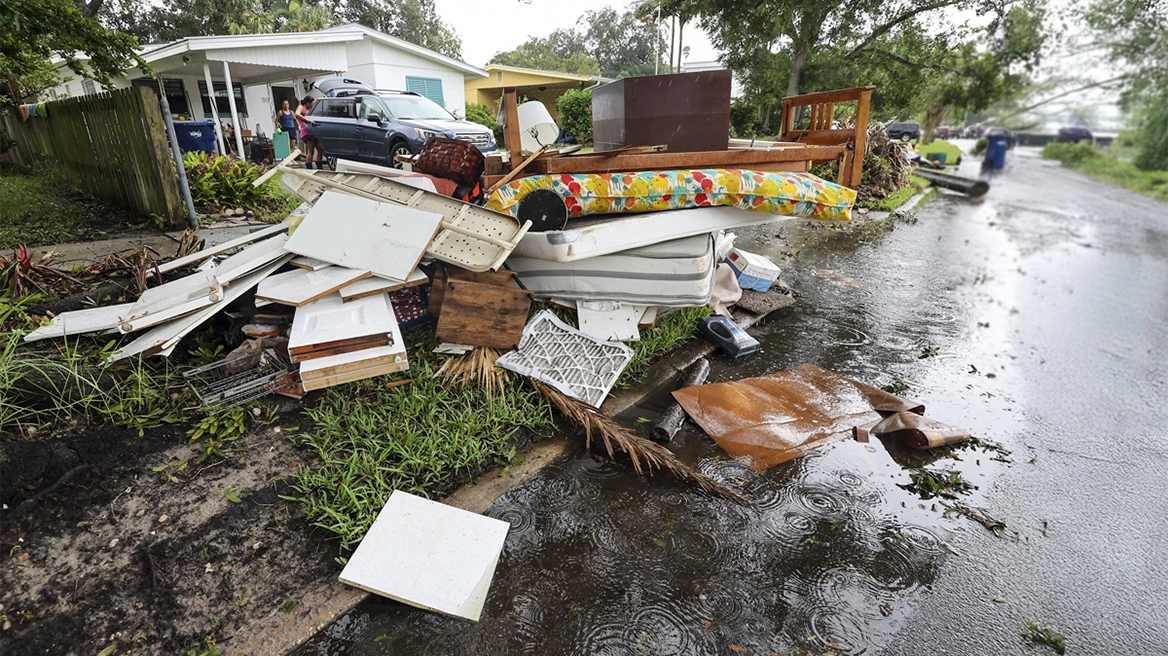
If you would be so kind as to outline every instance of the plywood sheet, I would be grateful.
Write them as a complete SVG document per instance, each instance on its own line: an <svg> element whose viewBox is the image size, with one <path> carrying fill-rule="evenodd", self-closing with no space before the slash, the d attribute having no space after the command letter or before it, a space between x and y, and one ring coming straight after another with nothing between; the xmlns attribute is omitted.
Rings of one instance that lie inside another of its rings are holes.
<svg viewBox="0 0 1168 656"><path fill-rule="evenodd" d="M368 270L357 270L344 267L332 266L316 271L299 268L269 277L260 283L257 290L257 297L286 305L299 307L328 295L371 275Z"/></svg>
<svg viewBox="0 0 1168 656"><path fill-rule="evenodd" d="M339 290L343 301L348 302L374 295L386 293L409 287L423 284L429 280L424 272L419 268L411 274L407 280L400 280L378 276L371 276L346 286Z"/></svg>
<svg viewBox="0 0 1168 656"><path fill-rule="evenodd" d="M370 271L380 276L406 280L415 269L437 232L442 220L442 215L405 207L389 202L379 202L334 191L324 193L285 245L286 249L297 254L351 268Z"/></svg>
<svg viewBox="0 0 1168 656"><path fill-rule="evenodd" d="M435 331L436 336L442 341L460 344L467 344L505 350L516 346L522 336L532 300L532 292L511 287L505 287L489 284L451 280L445 283L441 309Z"/></svg>
<svg viewBox="0 0 1168 656"><path fill-rule="evenodd" d="M500 554L510 527L509 523L398 491L394 491L340 575L342 582L413 606L475 621L480 617Z"/></svg>
<svg viewBox="0 0 1168 656"><path fill-rule="evenodd" d="M330 343L347 341L371 336L392 334L396 322L387 296L381 295L344 303L339 294L333 294L298 308L295 313L289 337L289 350Z"/></svg>

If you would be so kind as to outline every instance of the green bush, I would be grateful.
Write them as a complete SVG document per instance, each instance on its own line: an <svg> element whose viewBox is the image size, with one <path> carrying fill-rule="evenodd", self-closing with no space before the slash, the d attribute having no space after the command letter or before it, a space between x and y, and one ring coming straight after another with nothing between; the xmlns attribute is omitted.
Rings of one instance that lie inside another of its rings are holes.
<svg viewBox="0 0 1168 656"><path fill-rule="evenodd" d="M755 106L737 98L732 104L730 108L730 117L731 135L736 138L748 138L756 134L756 126L758 111Z"/></svg>
<svg viewBox="0 0 1168 656"><path fill-rule="evenodd" d="M276 199L278 194L270 182L255 188L251 185L264 172L263 168L250 162L225 156L212 156L199 150L185 153L183 160L193 201L200 206L217 209L236 208L259 209Z"/></svg>
<svg viewBox="0 0 1168 656"><path fill-rule="evenodd" d="M504 139L502 126L496 122L496 115L486 104L467 103L465 116L467 121L474 122L489 128L494 134L496 142L501 147Z"/></svg>
<svg viewBox="0 0 1168 656"><path fill-rule="evenodd" d="M560 113L560 125L564 133L575 137L580 144L590 144L593 139L592 108L591 91L573 89L565 92L557 101L557 108Z"/></svg>
<svg viewBox="0 0 1168 656"><path fill-rule="evenodd" d="M971 153L974 156L980 156L984 155L988 147L988 138L982 137L976 141Z"/></svg>
<svg viewBox="0 0 1168 656"><path fill-rule="evenodd" d="M1168 99L1161 99L1161 102L1152 102L1140 125L1137 151L1132 164L1144 171L1168 171L1168 104L1164 104Z"/></svg>
<svg viewBox="0 0 1168 656"><path fill-rule="evenodd" d="M1100 150L1089 142L1077 142L1073 143L1053 142L1043 147L1042 158L1057 160L1067 166L1074 167L1089 159L1100 157Z"/></svg>

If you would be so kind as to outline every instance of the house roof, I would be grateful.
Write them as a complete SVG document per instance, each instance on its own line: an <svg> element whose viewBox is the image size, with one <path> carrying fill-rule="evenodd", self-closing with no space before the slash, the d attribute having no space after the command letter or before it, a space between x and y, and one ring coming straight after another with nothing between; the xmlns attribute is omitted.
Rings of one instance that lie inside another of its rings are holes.
<svg viewBox="0 0 1168 656"><path fill-rule="evenodd" d="M497 71L512 72L535 75L567 81L594 82L599 82L603 83L612 82L614 79L595 75L583 75L567 73L563 72L512 66L492 63L484 66L485 71L493 72Z"/></svg>
<svg viewBox="0 0 1168 656"><path fill-rule="evenodd" d="M484 70L426 48L355 23L351 23L311 32L194 36L160 44L149 44L140 49L139 53L147 63L157 62L189 52L306 45L311 44L336 44L368 38L457 70L471 77L487 77L488 73ZM63 58L55 57L53 62L59 65L63 63ZM80 55L79 60L89 59Z"/></svg>

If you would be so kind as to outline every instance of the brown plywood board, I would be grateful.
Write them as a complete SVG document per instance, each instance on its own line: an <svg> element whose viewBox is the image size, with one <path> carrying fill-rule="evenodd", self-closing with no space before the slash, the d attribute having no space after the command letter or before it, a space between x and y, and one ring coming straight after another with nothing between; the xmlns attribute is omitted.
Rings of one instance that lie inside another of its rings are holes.
<svg viewBox="0 0 1168 656"><path fill-rule="evenodd" d="M804 364L792 369L756 378L683 388L673 392L673 396L693 420L731 456L741 459L758 472L790 460L819 447L849 437L854 426L873 424L881 419L880 412L923 411L923 406L811 364Z"/></svg>
<svg viewBox="0 0 1168 656"><path fill-rule="evenodd" d="M440 341L501 349L509 349L519 344L531 305L532 292L523 290L482 283L457 281L446 281L440 314L435 332Z"/></svg>

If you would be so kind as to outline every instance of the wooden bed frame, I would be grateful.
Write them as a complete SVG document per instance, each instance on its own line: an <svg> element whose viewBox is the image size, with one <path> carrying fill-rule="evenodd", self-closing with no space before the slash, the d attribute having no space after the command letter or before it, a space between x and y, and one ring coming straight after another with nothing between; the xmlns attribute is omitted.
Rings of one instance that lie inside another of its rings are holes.
<svg viewBox="0 0 1168 656"><path fill-rule="evenodd" d="M851 188L860 183L863 157L854 157L855 152L863 153L865 149L871 96L874 86L856 88L783 98L783 128L778 143L766 142L766 148L734 148L723 151L630 153L620 151L538 158L528 164L517 177L547 174L601 173L706 168L740 168L765 171L806 171L811 164L840 159L838 183ZM834 128L833 124L835 103L857 101L858 105L854 125L849 128ZM811 107L809 128L802 130L793 130L795 107ZM511 121L517 124L517 117L510 110L506 91L504 97L504 110ZM518 129L507 130L507 142L518 143ZM505 177L493 174L484 179L488 187ZM512 161L523 161L513 150Z"/></svg>

